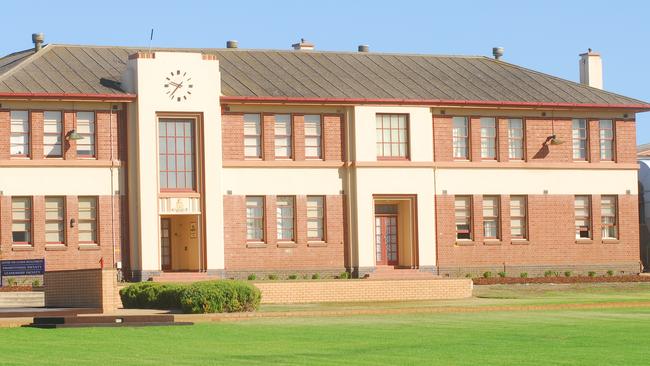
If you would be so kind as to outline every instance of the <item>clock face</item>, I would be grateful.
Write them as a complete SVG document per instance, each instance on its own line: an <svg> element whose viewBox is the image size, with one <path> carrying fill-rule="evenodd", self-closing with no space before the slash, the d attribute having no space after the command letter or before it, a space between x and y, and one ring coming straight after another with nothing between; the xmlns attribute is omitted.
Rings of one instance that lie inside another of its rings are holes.
<svg viewBox="0 0 650 366"><path fill-rule="evenodd" d="M191 80L187 73L180 70L176 70L171 72L165 79L164 84L164 89L166 94L171 100L175 100L179 102L186 100L191 96L193 88L193 84Z"/></svg>

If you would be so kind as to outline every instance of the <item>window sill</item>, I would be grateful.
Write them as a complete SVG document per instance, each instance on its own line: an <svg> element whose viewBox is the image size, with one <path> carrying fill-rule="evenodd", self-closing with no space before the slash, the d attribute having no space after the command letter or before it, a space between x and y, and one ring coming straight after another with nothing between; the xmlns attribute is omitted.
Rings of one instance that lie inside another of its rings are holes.
<svg viewBox="0 0 650 366"><path fill-rule="evenodd" d="M308 242L307 246L310 247L326 247L328 246L327 242L321 241L317 241L319 242Z"/></svg>
<svg viewBox="0 0 650 366"><path fill-rule="evenodd" d="M602 239L602 243L605 244L618 244L620 242L619 239L611 238L605 238L607 239Z"/></svg>
<svg viewBox="0 0 650 366"><path fill-rule="evenodd" d="M577 244L593 244L593 240L591 239L576 239L575 242Z"/></svg>
<svg viewBox="0 0 650 366"><path fill-rule="evenodd" d="M267 246L267 244L263 242L248 242L246 245L247 248L266 248Z"/></svg>
<svg viewBox="0 0 650 366"><path fill-rule="evenodd" d="M77 248L81 251L89 251L100 250L100 246L97 244L79 244L79 248Z"/></svg>
<svg viewBox="0 0 650 366"><path fill-rule="evenodd" d="M67 250L67 246L64 244L46 244L45 246L45 250L48 251L63 251Z"/></svg>
<svg viewBox="0 0 650 366"><path fill-rule="evenodd" d="M526 239L514 239L509 242L513 245L529 245L530 243L530 241Z"/></svg>
<svg viewBox="0 0 650 366"><path fill-rule="evenodd" d="M498 240L484 240L483 244L486 245L493 245L495 246L502 245L502 241L497 239Z"/></svg>
<svg viewBox="0 0 650 366"><path fill-rule="evenodd" d="M455 243L456 246L474 246L476 243L474 241L470 240L457 240Z"/></svg>
<svg viewBox="0 0 650 366"><path fill-rule="evenodd" d="M278 248L294 248L298 246L297 243L293 242L278 242L277 245Z"/></svg>
<svg viewBox="0 0 650 366"><path fill-rule="evenodd" d="M13 244L12 247L12 251L34 251L34 247L32 245L28 244Z"/></svg>

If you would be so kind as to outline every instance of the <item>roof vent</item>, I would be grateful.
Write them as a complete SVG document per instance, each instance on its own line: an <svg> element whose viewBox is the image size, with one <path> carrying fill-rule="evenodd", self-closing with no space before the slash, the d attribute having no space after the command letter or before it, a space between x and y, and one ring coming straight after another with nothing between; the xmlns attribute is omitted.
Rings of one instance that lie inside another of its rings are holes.
<svg viewBox="0 0 650 366"><path fill-rule="evenodd" d="M234 49L238 48L238 41L234 40L228 40L226 43L226 47L229 49Z"/></svg>
<svg viewBox="0 0 650 366"><path fill-rule="evenodd" d="M33 33L32 36L32 41L34 44L34 51L37 52L40 50L41 50L43 42L44 42L44 34L42 33Z"/></svg>
<svg viewBox="0 0 650 366"><path fill-rule="evenodd" d="M302 40L298 43L292 45L293 49L296 50L313 50L315 47L316 46L312 43L308 41L307 41L303 38L300 39Z"/></svg>
<svg viewBox="0 0 650 366"><path fill-rule="evenodd" d="M495 59L498 60L503 56L504 52L504 48L502 47L493 47L493 48L492 52Z"/></svg>
<svg viewBox="0 0 650 366"><path fill-rule="evenodd" d="M367 45L359 45L358 48L358 52L365 52L365 53L369 52L369 46Z"/></svg>

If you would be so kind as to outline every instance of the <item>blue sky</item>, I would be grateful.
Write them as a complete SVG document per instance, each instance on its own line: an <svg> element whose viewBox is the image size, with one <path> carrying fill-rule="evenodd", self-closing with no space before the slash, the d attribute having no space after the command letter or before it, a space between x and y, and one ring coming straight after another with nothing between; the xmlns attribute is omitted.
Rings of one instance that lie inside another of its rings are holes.
<svg viewBox="0 0 650 366"><path fill-rule="evenodd" d="M153 46L186 47L223 47L227 39L237 39L241 47L286 49L302 37L312 41L319 50L356 50L357 44L370 44L371 51L446 54L491 55L492 46L505 46L504 60L574 81L578 81L578 54L590 47L603 55L605 89L650 102L650 48L648 44L650 33L647 16L650 11L650 1L505 1L353 1L292 1L284 0L262 1L121 1L31 1L3 1L2 13L0 55L31 47L31 32L45 32L47 42L55 43L148 46L150 29L155 28ZM650 142L650 112L637 115L637 143Z"/></svg>

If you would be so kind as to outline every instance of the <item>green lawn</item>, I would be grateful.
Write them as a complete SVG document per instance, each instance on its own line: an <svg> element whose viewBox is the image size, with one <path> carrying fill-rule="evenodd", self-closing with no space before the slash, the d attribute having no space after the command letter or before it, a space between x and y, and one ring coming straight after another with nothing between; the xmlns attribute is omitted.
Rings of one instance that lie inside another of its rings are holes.
<svg viewBox="0 0 650 366"><path fill-rule="evenodd" d="M133 328L89 328L46 330L26 328L0 328L0 365L240 365L473 365L646 365L650 363L648 340L650 333L650 308L615 308L611 309L415 314L332 317L261 318L239 322L198 324L193 326ZM650 287L645 284L565 286L481 287L476 292L481 298L440 303L451 305L483 306L486 301L491 304L548 303L643 301L650 299ZM435 306L436 302L404 303L392 304L393 307ZM336 305L320 305L319 309L335 309ZM275 311L281 307L266 307L263 311ZM314 310L314 306L291 308ZM377 306L389 307L388 302ZM348 304L344 308L360 306Z"/></svg>

